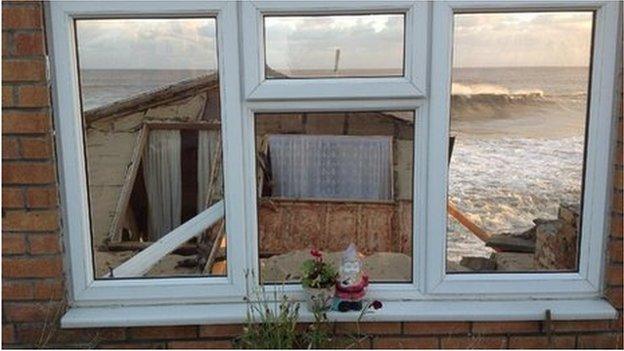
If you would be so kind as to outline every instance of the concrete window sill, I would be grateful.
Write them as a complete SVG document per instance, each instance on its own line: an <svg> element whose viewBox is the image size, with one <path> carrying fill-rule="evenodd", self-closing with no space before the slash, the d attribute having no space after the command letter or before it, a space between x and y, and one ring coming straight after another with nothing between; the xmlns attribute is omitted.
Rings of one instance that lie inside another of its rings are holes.
<svg viewBox="0 0 624 351"><path fill-rule="evenodd" d="M552 320L569 320L612 319L616 317L616 311L605 299L576 299L572 300L555 300L473 301L467 300L447 301L385 301L382 309L368 313L363 317L362 322L407 321L515 321L544 320L546 310L551 309ZM153 326L228 324L244 323L247 305L243 303L237 304L206 304L94 307L71 307L60 322L63 328ZM344 322L352 322L357 320L359 313L355 312L342 313L338 312L329 312L328 317L331 321ZM302 306L300 310L300 318L302 322L313 321L314 316Z"/></svg>

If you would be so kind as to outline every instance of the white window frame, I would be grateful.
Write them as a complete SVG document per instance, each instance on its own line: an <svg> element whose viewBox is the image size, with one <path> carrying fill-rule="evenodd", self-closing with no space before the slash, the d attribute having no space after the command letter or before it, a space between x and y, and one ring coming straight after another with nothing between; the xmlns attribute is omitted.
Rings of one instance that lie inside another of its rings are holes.
<svg viewBox="0 0 624 351"><path fill-rule="evenodd" d="M440 116L430 119L429 138L428 188L430 192L429 204L427 252L427 291L438 296L482 297L486 296L539 297L599 297L602 290L602 269L604 258L605 239L608 228L610 199L609 176L611 172L611 148L615 135L614 103L617 66L618 6L615 2L582 1L578 2L459 2L436 2L433 7L433 19L432 40L435 44L432 51L431 75L438 78L431 81L430 116ZM590 104L586 154L582 222L578 272L570 273L447 274L445 258L447 210L448 149L446 145L450 128L450 104L453 31L453 13L469 13L527 11L568 11L586 10L595 11L592 60L591 87L588 95Z"/></svg>
<svg viewBox="0 0 624 351"><path fill-rule="evenodd" d="M315 99L388 98L409 98L425 96L426 92L427 73L426 64L427 60L429 12L426 3L413 1L368 1L364 2L352 1L317 2L311 1L250 1L242 3L242 16L245 20L241 21L243 36L244 87L247 100L269 100L279 97L286 99ZM350 78L265 79L265 70L264 15L281 15L364 14L405 13L404 64L404 77Z"/></svg>
<svg viewBox="0 0 624 351"><path fill-rule="evenodd" d="M615 317L615 310L600 297L609 204L610 151L614 141L613 114L619 13L621 4L606 1L452 2L295 2L104 2L55 2L46 4L54 83L53 95L65 243L67 250L66 269L70 294L70 310L62 319L63 327L84 327L229 323L244 322L246 306L241 299L249 290L258 286L258 271L258 236L254 115L265 112L313 112L414 110L413 254L411 283L372 283L367 297L384 300L384 308L365 319L381 321L440 320L515 320L540 319L549 308L555 319L595 319ZM445 274L446 210L450 83L453 12L568 10L595 10L595 25L588 153L586 166L582 239L578 273L484 274ZM221 90L226 223L228 230L228 277L165 278L114 280L95 280L91 267L91 249L84 153L72 18L148 17L152 16L195 17L202 14L216 16ZM262 14L316 14L393 13L406 12L405 78L375 78L263 79ZM330 313L330 320L357 320L358 313ZM304 299L299 285L288 285L283 288L296 299ZM314 316L302 310L302 320L312 320Z"/></svg>
<svg viewBox="0 0 624 351"><path fill-rule="evenodd" d="M65 243L68 253L65 268L68 273L71 306L82 306L134 304L192 303L207 301L240 301L245 293L244 264L245 250L242 221L236 221L236 217L244 216L242 204L242 175L236 170L241 168L242 150L236 141L240 139L239 101L237 7L235 3L213 2L126 2L105 1L101 2L52 2L47 5L53 72L55 121ZM92 250L89 220L88 192L86 179L82 119L78 78L74 24L74 19L103 18L196 17L204 16L216 18L219 76L222 86L220 93L223 143L225 205L228 248L227 277L128 279L95 279L92 267Z"/></svg>

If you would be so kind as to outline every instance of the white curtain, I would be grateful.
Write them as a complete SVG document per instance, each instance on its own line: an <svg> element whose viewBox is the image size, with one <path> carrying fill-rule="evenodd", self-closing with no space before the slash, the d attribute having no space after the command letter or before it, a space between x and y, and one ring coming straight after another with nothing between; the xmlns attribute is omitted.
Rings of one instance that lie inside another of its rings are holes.
<svg viewBox="0 0 624 351"><path fill-rule="evenodd" d="M198 188L197 205L198 213L205 209L222 198L222 168L217 165L216 174L216 180L214 184L215 189L212 190L212 198L210 204L205 204L210 191L211 175L217 159L221 158L219 147L220 130L200 130L198 136L198 159L197 163L198 167L197 172ZM221 164L221 159L218 163Z"/></svg>
<svg viewBox="0 0 624 351"><path fill-rule="evenodd" d="M176 130L154 130L149 133L148 143L143 161L143 173L146 186L148 201L148 230L150 234L150 240L155 241L167 234L180 225L181 217L181 149L180 132Z"/></svg>
<svg viewBox="0 0 624 351"><path fill-rule="evenodd" d="M296 198L329 198L386 200L392 198L392 137L372 136L296 135L270 135L269 142L272 175L274 181L273 196Z"/></svg>

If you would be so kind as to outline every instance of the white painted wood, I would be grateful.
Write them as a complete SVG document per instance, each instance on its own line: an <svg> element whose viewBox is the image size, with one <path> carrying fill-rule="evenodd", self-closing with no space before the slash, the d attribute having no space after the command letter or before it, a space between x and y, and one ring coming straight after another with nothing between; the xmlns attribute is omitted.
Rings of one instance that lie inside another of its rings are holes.
<svg viewBox="0 0 624 351"><path fill-rule="evenodd" d="M146 273L165 256L189 240L201 234L207 229L223 217L225 213L223 200L221 200L178 227L155 242L147 248L143 250L113 270L112 277L116 278L141 277Z"/></svg>
<svg viewBox="0 0 624 351"><path fill-rule="evenodd" d="M431 81L429 142L428 185L428 223L426 283L426 293L444 296L480 297L523 294L557 297L572 296L599 296L601 292L601 273L604 262L604 248L607 232L609 196L608 179L611 168L610 153L613 143L613 127L615 120L613 111L614 97L614 79L616 72L616 50L622 43L617 40L618 28L622 28L618 20L621 3L584 1L580 2L549 2L539 1L517 2L460 2L438 2L434 4L433 14L431 75L437 78ZM578 273L544 273L516 274L512 273L480 274L445 274L446 210L447 186L448 175L446 142L449 130L450 83L453 13L503 11L572 10L595 10L595 32L592 56L593 60L586 161L586 167L579 267Z"/></svg>
<svg viewBox="0 0 624 351"><path fill-rule="evenodd" d="M604 300L596 299L594 300L580 300L532 301L528 300L512 301L468 301L464 300L448 301L407 301L385 302L383 308L364 315L362 322L443 321L528 321L543 320L547 309L551 310L553 320L568 320L581 319L585 320L614 318L617 311ZM123 307L73 308L61 319L62 328L126 327L131 326L154 326L227 324L245 322L246 304L212 304ZM328 312L327 316L330 321L353 322L359 318L359 312ZM314 316L304 308L300 308L300 322L314 322Z"/></svg>
<svg viewBox="0 0 624 351"><path fill-rule="evenodd" d="M244 66L244 85L245 95L248 100L346 99L386 98L390 99L422 97L426 95L428 38L429 2L405 1L368 1L364 2L342 1L313 2L309 1L250 1L242 3L243 56ZM405 13L404 77L298 79L265 79L263 15L282 14L345 14L400 13Z"/></svg>
<svg viewBox="0 0 624 351"><path fill-rule="evenodd" d="M149 131L148 125L144 124L137 136L136 142L131 159L130 165L127 169L124 179L124 183L115 208L115 212L112 222L111 220L110 230L108 234L108 240L115 241L121 241L121 229L123 219L126 215L132 191L144 152L145 146L147 143Z"/></svg>

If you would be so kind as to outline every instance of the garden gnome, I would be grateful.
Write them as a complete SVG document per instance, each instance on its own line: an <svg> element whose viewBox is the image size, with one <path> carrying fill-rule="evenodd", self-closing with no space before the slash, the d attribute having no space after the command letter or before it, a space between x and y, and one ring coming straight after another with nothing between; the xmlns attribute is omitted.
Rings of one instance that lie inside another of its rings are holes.
<svg viewBox="0 0 624 351"><path fill-rule="evenodd" d="M362 262L359 257L355 246L352 242L343 253L338 280L336 283L336 292L333 309L343 312L354 310L355 311L361 310L363 306L363 301L369 281L367 275L363 274L362 270L363 266Z"/></svg>

